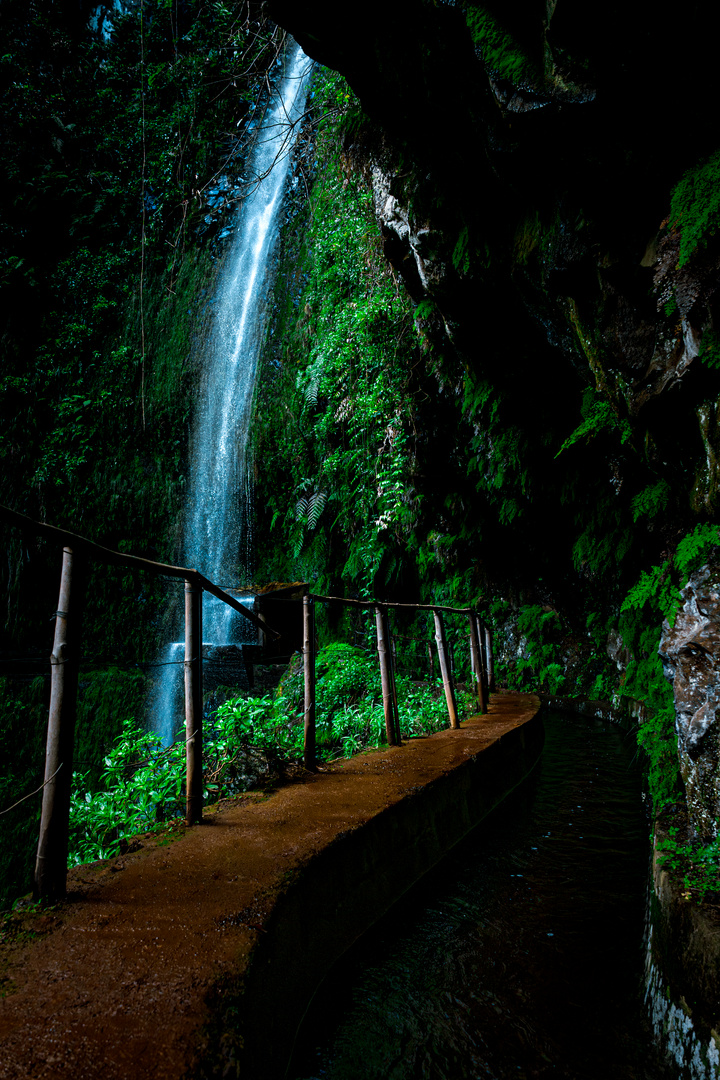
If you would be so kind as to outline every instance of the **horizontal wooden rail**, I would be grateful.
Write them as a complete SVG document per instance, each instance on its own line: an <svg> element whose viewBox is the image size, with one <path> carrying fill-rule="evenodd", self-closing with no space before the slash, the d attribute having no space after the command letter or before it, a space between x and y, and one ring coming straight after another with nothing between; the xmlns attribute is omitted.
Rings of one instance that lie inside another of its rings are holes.
<svg viewBox="0 0 720 1080"><path fill-rule="evenodd" d="M231 607L264 633L278 639L282 635L226 591L193 569L166 564L107 548L84 537L31 518L0 504L0 521L63 546L63 566L51 666L51 695L40 833L35 876L35 898L58 900L65 895L67 864L68 832L78 671L82 592L88 559L94 559L110 565L184 580L186 597L185 674L186 746L186 818L189 825L202 821L202 591L206 591ZM356 600L304 592L304 596L303 639L305 696L304 764L311 770L316 766L315 727L315 653L314 602L338 603L375 612L387 742L393 746L401 743L393 642L388 620L389 608L433 612L438 654L451 727L459 728L452 669L452 656L448 651L442 613L470 617L472 665L477 679L481 711L487 711L486 673L492 670L492 638L472 607ZM71 602L71 580L76 577ZM277 597L287 603L291 598Z"/></svg>
<svg viewBox="0 0 720 1080"><path fill-rule="evenodd" d="M104 547L84 537L48 524L35 521L27 516L0 504L0 519L24 531L43 536L62 545L70 545L74 550L105 563L148 572L160 576L168 576L192 582L231 607L258 628L276 638L281 636L279 632L271 628L254 613L196 570L157 562Z"/></svg>
<svg viewBox="0 0 720 1080"><path fill-rule="evenodd" d="M347 598L321 595L311 593L312 600L323 602L338 602L349 606L353 606L375 610L378 606L388 609L409 609L433 612L437 611L467 616L475 609L470 607L458 608L434 604L415 604L375 600L371 601L361 601Z"/></svg>

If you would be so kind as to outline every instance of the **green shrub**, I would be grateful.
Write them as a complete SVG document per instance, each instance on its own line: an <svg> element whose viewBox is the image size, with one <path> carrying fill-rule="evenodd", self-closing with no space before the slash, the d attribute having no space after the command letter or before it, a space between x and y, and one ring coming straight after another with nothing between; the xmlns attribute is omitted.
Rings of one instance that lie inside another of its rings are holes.
<svg viewBox="0 0 720 1080"><path fill-rule="evenodd" d="M122 841L184 812L185 746L183 738L164 749L160 736L142 731L131 719L125 719L122 731L105 760L100 786L94 791L89 774L75 773L71 802L70 862L74 864L118 855ZM213 801L242 792L274 778L284 762L300 760L303 752L303 678L300 670L289 673L276 697L243 697L226 701L213 714L204 733L204 799ZM382 744L385 738L385 723L377 659L356 647L335 643L321 649L317 659L316 721L318 758L328 760ZM397 679L400 726L404 738L431 733L447 726L448 717L440 682L430 686L415 686L406 676ZM473 706L460 695L460 709Z"/></svg>

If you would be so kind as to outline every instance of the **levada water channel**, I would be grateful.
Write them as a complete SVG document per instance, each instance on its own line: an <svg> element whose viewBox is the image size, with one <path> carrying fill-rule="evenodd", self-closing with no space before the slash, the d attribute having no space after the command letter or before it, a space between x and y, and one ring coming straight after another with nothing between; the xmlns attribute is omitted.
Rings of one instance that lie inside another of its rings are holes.
<svg viewBox="0 0 720 1080"><path fill-rule="evenodd" d="M567 1080L658 1080L669 1076L651 1040L643 1007L644 938L649 851L648 826L641 799L641 778L634 757L634 739L616 727L582 717L551 714L546 718L546 745L541 762L528 782L512 795L340 961L315 998L301 1031L289 1076L296 1080L511 1080L552 1077Z"/></svg>

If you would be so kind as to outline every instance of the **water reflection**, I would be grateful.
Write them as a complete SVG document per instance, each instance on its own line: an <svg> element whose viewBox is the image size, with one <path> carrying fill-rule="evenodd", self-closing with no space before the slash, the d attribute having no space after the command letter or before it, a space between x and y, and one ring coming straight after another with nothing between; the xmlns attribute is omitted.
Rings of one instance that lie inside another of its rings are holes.
<svg viewBox="0 0 720 1080"><path fill-rule="evenodd" d="M344 958L318 994L302 1031L291 1075L298 1080L448 1080L552 1077L573 1080L657 1078L666 1076L647 1035L641 1005L645 895L648 865L648 827L644 817L632 738L613 727L579 717L548 716L546 723L547 741L542 761L532 778Z"/></svg>

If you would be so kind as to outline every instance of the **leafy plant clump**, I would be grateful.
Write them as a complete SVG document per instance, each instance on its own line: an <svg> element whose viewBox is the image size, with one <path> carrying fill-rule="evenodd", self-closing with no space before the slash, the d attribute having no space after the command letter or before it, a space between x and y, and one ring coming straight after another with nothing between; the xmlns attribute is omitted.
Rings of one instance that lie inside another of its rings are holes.
<svg viewBox="0 0 720 1080"><path fill-rule="evenodd" d="M106 759L99 790L92 791L88 774L75 773L71 805L70 860L73 864L117 856L125 840L183 813L185 773L185 745L182 739L165 748L157 735L145 732L128 719ZM242 697L226 701L213 713L204 737L204 799L214 801L275 781L287 763L301 760L303 748L303 678L299 669L288 674L277 696ZM318 758L325 761L353 754L385 742L385 723L377 661L360 648L336 643L321 649L317 661L317 697L316 718ZM447 726L447 713L440 685L414 684L403 675L397 681L400 727L403 738L428 734ZM460 706L472 704L461 699Z"/></svg>
<svg viewBox="0 0 720 1080"><path fill-rule="evenodd" d="M720 150L706 160L686 171L672 192L670 221L671 225L680 229L680 248L679 267L685 266L696 251L705 246L715 234L720 220Z"/></svg>
<svg viewBox="0 0 720 1080"><path fill-rule="evenodd" d="M666 835L657 840L656 847L661 856L663 869L671 872L681 878L688 897L693 896L702 901L720 892L720 835L708 844L682 839L681 834L688 831L675 824L667 828Z"/></svg>
<svg viewBox="0 0 720 1080"><path fill-rule="evenodd" d="M622 691L624 696L644 703L637 734L638 743L647 754L649 788L655 811L680 800L682 791L678 769L677 746L675 731L675 710L672 688L664 676L658 650L662 621L667 620L672 626L682 603L681 589L692 573L718 544L720 537L717 525L706 522L699 524L678 543L673 558L642 572L639 579L628 592L621 606L619 626L625 643L631 654Z"/></svg>

